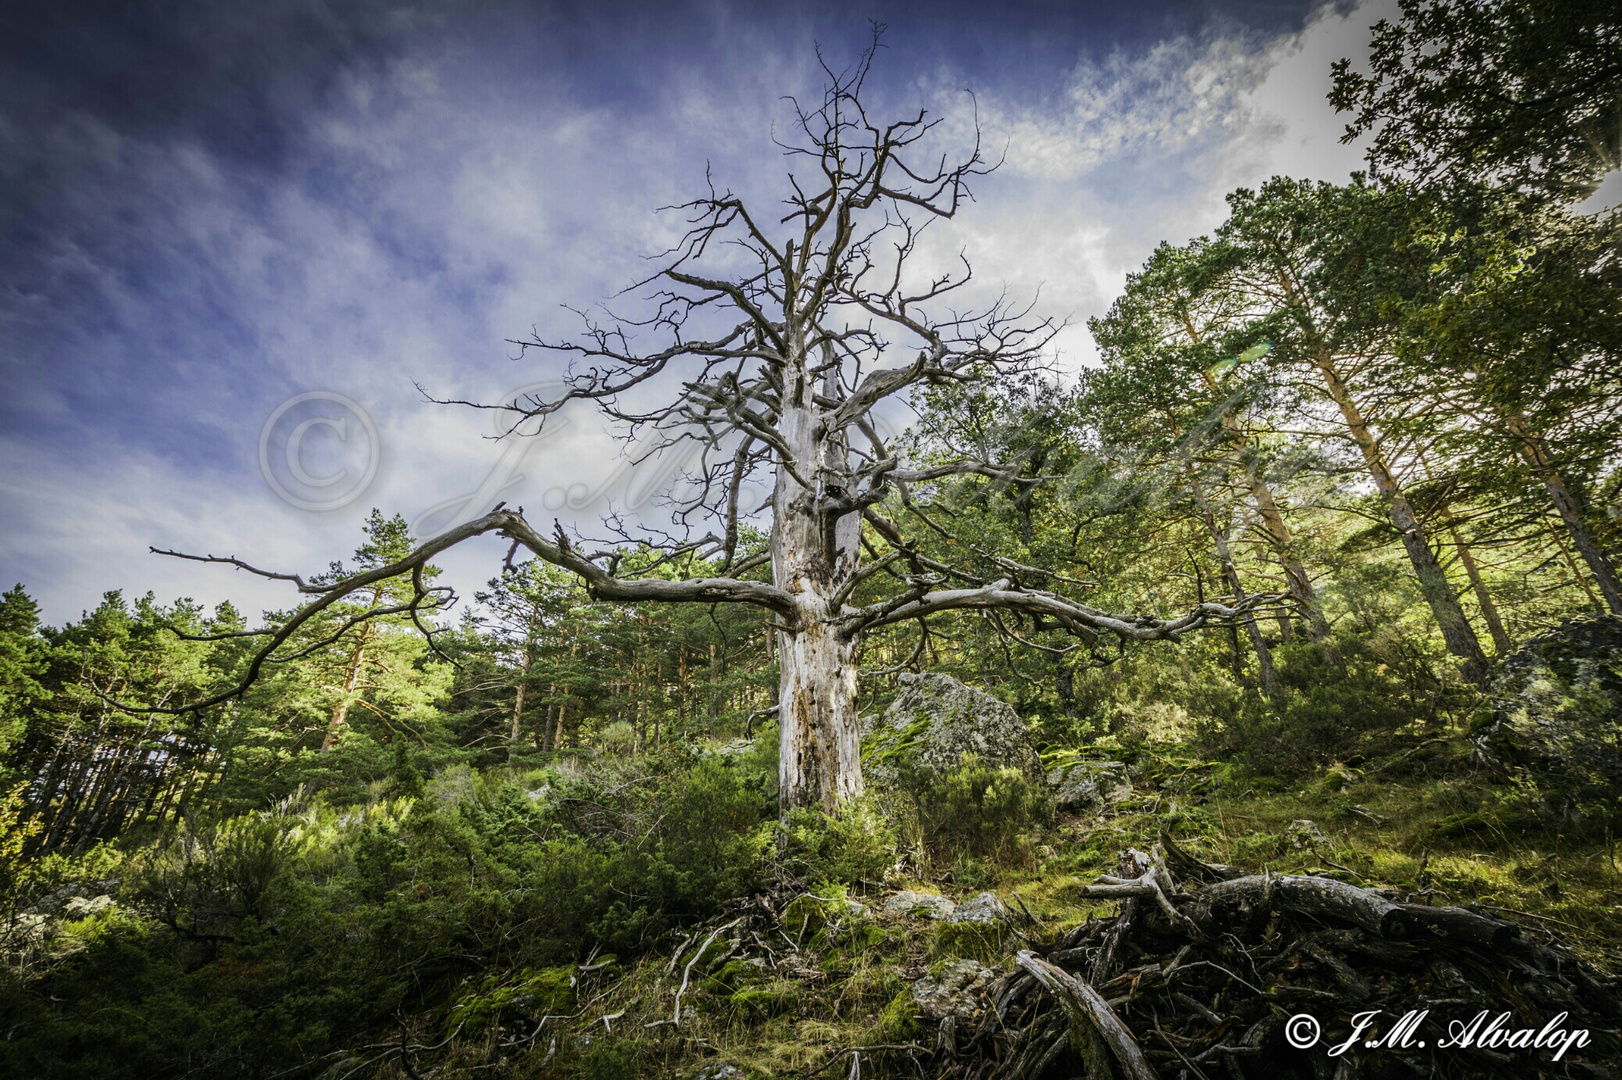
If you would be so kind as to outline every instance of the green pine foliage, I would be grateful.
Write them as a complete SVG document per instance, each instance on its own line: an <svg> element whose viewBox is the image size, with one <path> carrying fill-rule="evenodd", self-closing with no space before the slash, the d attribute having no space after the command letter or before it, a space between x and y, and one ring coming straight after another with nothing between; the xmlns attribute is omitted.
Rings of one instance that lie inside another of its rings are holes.
<svg viewBox="0 0 1622 1080"><path fill-rule="evenodd" d="M0 596L0 1075L121 1077L688 1076L720 1046L747 1055L753 1076L812 1073L824 1045L901 1045L919 1036L907 981L953 955L1000 963L1000 938L982 927L899 924L873 914L885 888L1023 891L1050 927L1086 917L1068 889L1166 828L1219 859L1304 871L1326 853L1342 873L1496 903L1533 904L1592 943L1614 937L1622 621L1622 284L1615 216L1572 209L1615 162L1616 12L1606 3L1405 0L1399 20L1376 28L1371 76L1337 68L1334 100L1373 141L1372 173L1337 184L1279 179L1229 194L1227 219L1208 236L1156 248L1092 330L1100 360L1082 372L922 387L902 453L915 463L1013 462L898 488L864 523L861 605L910 587L904 564L968 588L1002 580L1085 598L1099 609L1157 618L1249 598L1249 611L1167 642L1127 646L1046 617L987 609L936 615L866 634L859 659L863 714L881 713L905 671L945 671L1013 704L1043 754L1120 761L1134 792L1098 816L1055 815L1048 791L970 758L945 776L904 774L833 815L802 809L777 820L776 630L745 605L603 605L570 575L537 560L507 565L453 618L434 571L372 584L301 626L242 694L192 709L240 682L263 636L237 608L109 592L78 620L50 627L21 583ZM756 902L783 916L788 976L715 952L677 973L670 951L697 945L697 928ZM351 560L316 581L389 565L413 547L405 519L372 511ZM619 574L704 576L698 557L629 546L614 555ZM770 538L742 528L735 561L761 576ZM1292 844L1291 828L1312 816L1333 833L1333 851ZM899 561L888 520L923 538ZM669 1023L676 981L688 983L680 1024Z"/></svg>

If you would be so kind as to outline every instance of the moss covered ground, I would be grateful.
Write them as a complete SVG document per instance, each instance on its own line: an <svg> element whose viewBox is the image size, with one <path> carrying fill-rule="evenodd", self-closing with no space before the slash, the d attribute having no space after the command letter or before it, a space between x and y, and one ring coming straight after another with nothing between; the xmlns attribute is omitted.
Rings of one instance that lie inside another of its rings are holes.
<svg viewBox="0 0 1622 1080"><path fill-rule="evenodd" d="M580 1016L548 1028L496 1070L509 1076L698 1076L805 1077L847 1071L851 1051L866 1048L862 1075L913 1075L934 1041L932 1026L916 1020L911 982L957 957L1006 968L1023 940L1049 938L1115 905L1081 897L1081 886L1113 867L1123 847L1149 848L1163 828L1200 857L1256 870L1318 874L1430 896L1433 903L1476 904L1555 931L1597 969L1612 976L1622 970L1622 881L1613 840L1603 822L1559 819L1511 786L1474 767L1467 738L1428 737L1376 758L1282 778L1195 758L1173 746L1144 750L1133 763L1134 795L1101 815L1065 816L1028 839L1021 858L999 862L965 856L925 874L892 871L884 880L809 887L783 909L779 939L760 943L775 954L776 971L756 961L704 957L695 966L675 1024L674 998L692 947L675 966L667 952L624 970L582 1000ZM987 927L882 913L883 897L902 887L964 899L989 889L1011 909L1008 922Z"/></svg>

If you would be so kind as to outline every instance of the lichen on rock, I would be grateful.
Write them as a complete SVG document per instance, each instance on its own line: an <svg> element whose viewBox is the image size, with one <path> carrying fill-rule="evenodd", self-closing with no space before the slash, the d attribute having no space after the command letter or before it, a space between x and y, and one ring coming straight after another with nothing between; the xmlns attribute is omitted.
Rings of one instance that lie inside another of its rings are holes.
<svg viewBox="0 0 1622 1080"><path fill-rule="evenodd" d="M1622 788L1622 618L1608 614L1576 617L1527 641L1505 661L1492 687L1493 717L1476 735L1477 755L1486 763L1527 770L1540 790L1563 801L1615 797Z"/></svg>
<svg viewBox="0 0 1622 1080"><path fill-rule="evenodd" d="M881 908L885 915L894 917L911 916L928 919L948 919L956 909L955 903L946 897L935 894L917 892L910 890L902 890L889 897Z"/></svg>
<svg viewBox="0 0 1622 1080"><path fill-rule="evenodd" d="M983 892L959 905L947 916L947 922L958 923L969 923L987 925L998 922L1006 916L1006 908L993 892Z"/></svg>
<svg viewBox="0 0 1622 1080"><path fill-rule="evenodd" d="M936 974L919 979L912 987L912 997L919 1013L931 1019L941 1020L951 1015L962 1021L971 1021L979 1015L985 1006L984 990L998 973L971 959L952 961Z"/></svg>
<svg viewBox="0 0 1622 1080"><path fill-rule="evenodd" d="M1016 769L1034 785L1042 786L1044 778L1041 761L1022 719L1012 707L989 694L941 673L913 674L901 674L902 691L882 717L863 719L863 765L868 784L881 787L894 783L901 772L918 772L940 776L952 771L970 755L986 766Z"/></svg>

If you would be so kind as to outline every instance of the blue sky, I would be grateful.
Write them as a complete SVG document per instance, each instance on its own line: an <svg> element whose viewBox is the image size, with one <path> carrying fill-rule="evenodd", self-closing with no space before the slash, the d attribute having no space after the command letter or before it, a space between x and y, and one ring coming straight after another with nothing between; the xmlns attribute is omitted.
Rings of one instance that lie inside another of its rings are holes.
<svg viewBox="0 0 1622 1080"><path fill-rule="evenodd" d="M566 308L595 305L639 277L678 223L653 211L699 191L707 165L724 184L760 202L780 197L784 163L770 136L786 123L785 95L817 92L816 45L837 65L856 58L874 18L888 25L871 90L881 112L928 108L961 135L974 114L1007 163L976 187L976 205L934 237L925 259L969 251L981 279L1075 322L1059 341L1061 365L1080 366L1092 355L1084 326L1161 239L1181 242L1220 223L1225 192L1277 173L1342 180L1360 160L1325 101L1330 61L1361 56L1384 3L1322 7L1293 3L778 4L267 3L252 5L10 5L0 24L0 587L22 581L56 623L75 618L107 589L235 600L250 611L292 602L289 591L230 572L156 558L148 545L233 554L276 569L316 570L352 551L369 507L441 523L476 491L591 523L611 500L635 499L634 479L615 472L614 443L584 414L520 453L490 441L491 416L425 402L414 382L441 396L490 400L557 375L504 342L532 330L559 336L575 326ZM291 506L262 475L261 435L272 475L287 476L282 444L303 417L308 474L361 478L377 453L368 486L335 510ZM466 590L495 572L502 549L494 539L445 557L450 579ZM269 436L265 423L288 399L313 392L342 395L367 415L376 438L327 398L290 406Z"/></svg>

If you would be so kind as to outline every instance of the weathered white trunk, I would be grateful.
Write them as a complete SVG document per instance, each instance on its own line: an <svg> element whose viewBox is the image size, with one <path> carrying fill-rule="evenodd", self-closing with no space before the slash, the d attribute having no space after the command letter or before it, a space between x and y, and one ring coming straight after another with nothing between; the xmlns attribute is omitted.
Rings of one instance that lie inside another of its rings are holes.
<svg viewBox="0 0 1622 1080"><path fill-rule="evenodd" d="M806 595L800 631L780 634L780 801L783 808L817 806L828 812L863 793L857 709L856 641L843 638L815 614L822 598Z"/></svg>
<svg viewBox="0 0 1622 1080"><path fill-rule="evenodd" d="M777 430L792 453L793 469L779 468L774 495L775 524L772 552L775 583L794 598L795 615L779 633L780 804L783 809L816 806L830 812L863 792L857 712L856 636L843 634L834 623L840 614L834 599L858 568L860 516L856 512L835 516L823 510L823 501L838 494L828 488L828 478L845 472L845 447L829 436L812 400L810 375L801 363L786 372L784 401Z"/></svg>

